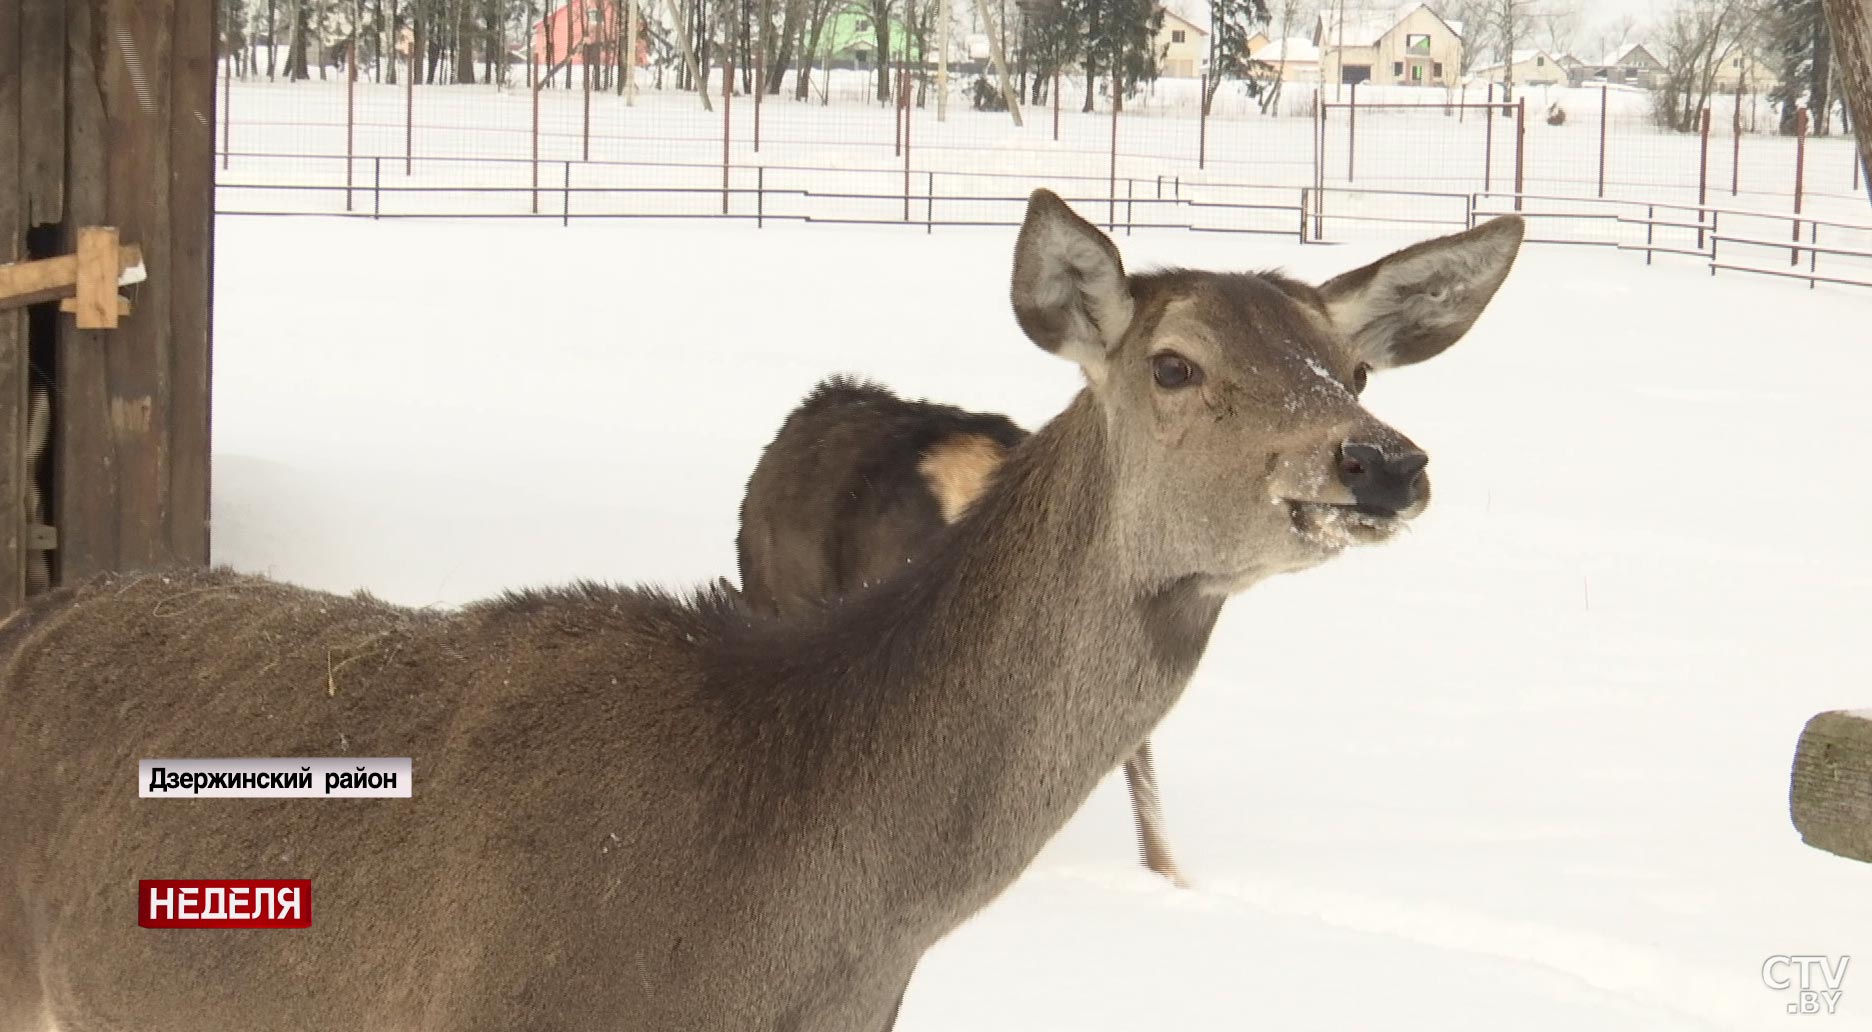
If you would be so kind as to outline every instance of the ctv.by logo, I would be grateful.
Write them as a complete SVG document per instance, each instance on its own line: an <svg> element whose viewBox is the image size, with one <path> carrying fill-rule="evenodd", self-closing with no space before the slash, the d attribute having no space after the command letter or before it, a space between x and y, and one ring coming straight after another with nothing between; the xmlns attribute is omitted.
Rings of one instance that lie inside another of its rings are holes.
<svg viewBox="0 0 1872 1032"><path fill-rule="evenodd" d="M1788 1014L1833 1014L1842 994L1841 988L1850 960L1850 956L1842 955L1837 958L1800 955L1774 955L1763 961L1761 972L1764 984L1775 991L1798 990L1796 998L1785 1006Z"/></svg>

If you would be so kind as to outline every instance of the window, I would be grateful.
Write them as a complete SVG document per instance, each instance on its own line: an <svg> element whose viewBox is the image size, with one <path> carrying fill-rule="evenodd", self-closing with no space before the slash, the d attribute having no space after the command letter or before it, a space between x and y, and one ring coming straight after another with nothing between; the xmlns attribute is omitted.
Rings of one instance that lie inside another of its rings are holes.
<svg viewBox="0 0 1872 1032"><path fill-rule="evenodd" d="M1536 61L1537 67L1544 67L1545 63L1544 56L1537 56Z"/></svg>
<svg viewBox="0 0 1872 1032"><path fill-rule="evenodd" d="M1419 64L1411 66L1411 80L1416 83L1421 83L1423 80L1423 66Z"/></svg>
<svg viewBox="0 0 1872 1032"><path fill-rule="evenodd" d="M1172 30L1171 37L1172 43L1179 44L1186 42L1186 31L1181 29Z"/></svg>
<svg viewBox="0 0 1872 1032"><path fill-rule="evenodd" d="M1404 73L1404 67L1403 62L1394 62L1394 68L1393 75L1400 78Z"/></svg>
<svg viewBox="0 0 1872 1032"><path fill-rule="evenodd" d="M1741 69L1743 65L1743 58L1737 58L1733 60L1732 68Z"/></svg>
<svg viewBox="0 0 1872 1032"><path fill-rule="evenodd" d="M1432 76L1440 80L1443 76L1443 66L1441 62L1433 62L1432 69Z"/></svg>

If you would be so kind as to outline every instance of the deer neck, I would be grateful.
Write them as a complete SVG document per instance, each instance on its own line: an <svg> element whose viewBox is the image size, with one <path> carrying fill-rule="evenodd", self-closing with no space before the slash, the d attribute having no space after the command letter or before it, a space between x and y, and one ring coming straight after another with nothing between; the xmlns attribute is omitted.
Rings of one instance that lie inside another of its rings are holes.
<svg viewBox="0 0 1872 1032"><path fill-rule="evenodd" d="M1134 572L1136 530L1114 502L1115 476L1102 414L1088 392L1082 392L1070 407L1015 451L968 515L939 538L921 573L894 583L876 603L903 614L876 655L899 676L878 678L903 705L891 707L902 723L889 734L914 745L904 753L916 768L945 772L922 785L943 798L919 801L917 805L958 808L983 829L982 847L1003 853L1016 872L1073 813L1099 781L1132 753L1177 699L1202 653L1223 600L1186 578L1140 576Z"/></svg>

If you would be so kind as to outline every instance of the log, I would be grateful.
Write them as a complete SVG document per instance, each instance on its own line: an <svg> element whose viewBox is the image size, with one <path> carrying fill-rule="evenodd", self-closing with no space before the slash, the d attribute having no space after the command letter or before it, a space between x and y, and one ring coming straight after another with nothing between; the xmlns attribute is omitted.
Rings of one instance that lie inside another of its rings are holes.
<svg viewBox="0 0 1872 1032"><path fill-rule="evenodd" d="M1872 710L1822 712L1809 720L1800 736L1793 765L1790 792L1791 820L1807 845L1844 857L1872 863Z"/></svg>

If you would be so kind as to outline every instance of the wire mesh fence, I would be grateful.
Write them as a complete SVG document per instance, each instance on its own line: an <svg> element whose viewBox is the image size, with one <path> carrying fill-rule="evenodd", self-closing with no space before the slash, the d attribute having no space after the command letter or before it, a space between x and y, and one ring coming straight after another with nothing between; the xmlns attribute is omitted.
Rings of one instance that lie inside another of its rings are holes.
<svg viewBox="0 0 1872 1032"><path fill-rule="evenodd" d="M1732 232L1752 219L1764 225L1736 238L1802 237L1802 267L1872 281L1872 219L1851 139L1770 133L1779 123L1757 97L1729 98L1725 109L1696 112L1693 133L1659 128L1644 91L1605 87L1524 89L1508 102L1494 85L1448 89L1283 84L1277 97L1251 96L1240 83L1163 79L1128 92L1071 74L1026 81L1011 112L978 76L901 69L820 71L806 82L724 64L702 72L703 89L676 90L674 74L585 79L575 64L528 85L426 85L407 70L398 84L340 72L326 81L275 82L226 75L219 118L220 212L394 216L690 217L911 223L925 227L1017 223L1028 192L1048 185L1112 228L1162 225L1329 240L1462 225L1495 206L1528 214L1540 239L1696 253L1715 265L1716 211L1727 211Z"/></svg>

